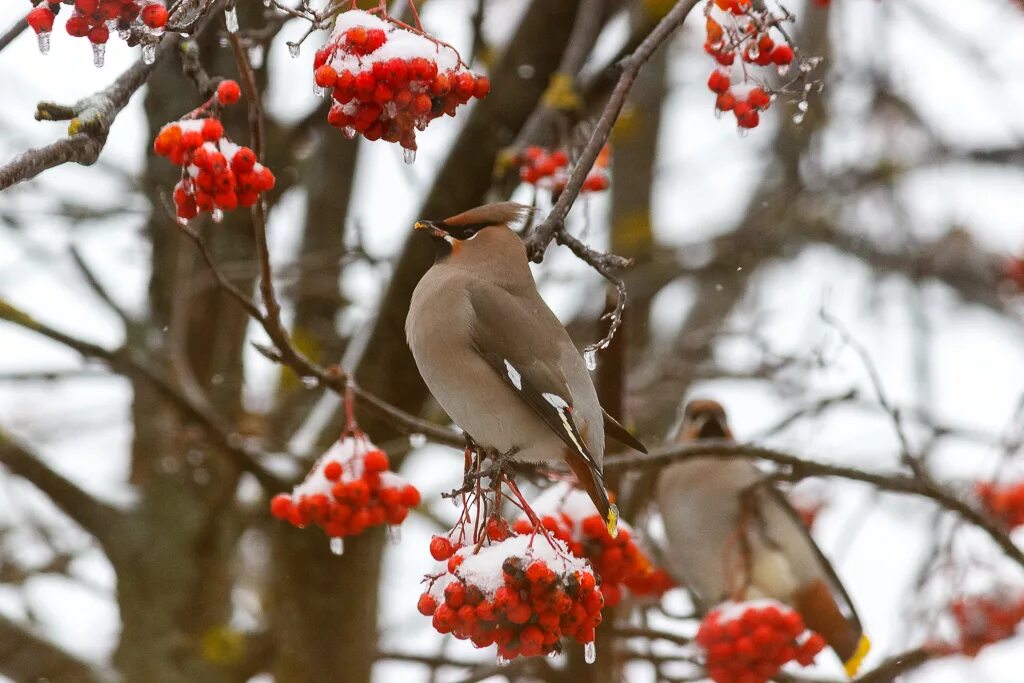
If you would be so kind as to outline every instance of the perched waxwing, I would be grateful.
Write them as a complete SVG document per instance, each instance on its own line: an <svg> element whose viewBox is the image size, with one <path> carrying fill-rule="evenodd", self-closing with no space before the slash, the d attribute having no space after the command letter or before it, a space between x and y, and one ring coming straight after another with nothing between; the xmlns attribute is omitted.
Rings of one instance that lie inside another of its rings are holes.
<svg viewBox="0 0 1024 683"><path fill-rule="evenodd" d="M530 269L522 240L508 225L527 217L530 208L508 201L479 207L441 221L419 220L414 226L433 237L437 251L435 263L419 282L413 294L406 323L407 340L424 381L440 405L477 445L522 462L566 461L615 535L617 509L609 502L602 475L606 428L609 436L641 451L643 446L603 411L584 361L556 316L541 298Z"/></svg>
<svg viewBox="0 0 1024 683"><path fill-rule="evenodd" d="M816 545L794 509L778 490L763 481L765 475L747 459L710 456L685 459L662 469L657 479L656 500L665 527L668 566L677 579L687 586L699 606L708 609L724 601L771 598L787 604L799 612L808 628L822 635L841 660L852 678L870 646L851 601L831 566ZM693 400L687 404L676 442L687 443L706 439L733 440L722 405L710 400Z"/></svg>

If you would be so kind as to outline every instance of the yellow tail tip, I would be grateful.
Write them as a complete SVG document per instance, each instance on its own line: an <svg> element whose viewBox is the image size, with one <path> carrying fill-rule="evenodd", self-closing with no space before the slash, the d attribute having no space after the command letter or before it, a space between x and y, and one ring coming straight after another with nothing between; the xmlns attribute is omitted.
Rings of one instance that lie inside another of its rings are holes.
<svg viewBox="0 0 1024 683"><path fill-rule="evenodd" d="M608 533L612 538L616 538L618 534L617 523L619 518L617 507L613 504L611 504L608 511L606 524Z"/></svg>
<svg viewBox="0 0 1024 683"><path fill-rule="evenodd" d="M846 673L849 678L853 678L857 673L864 659L870 650L871 644L869 640L866 636L862 635L859 640L857 648L855 652L849 659L844 662L844 668Z"/></svg>

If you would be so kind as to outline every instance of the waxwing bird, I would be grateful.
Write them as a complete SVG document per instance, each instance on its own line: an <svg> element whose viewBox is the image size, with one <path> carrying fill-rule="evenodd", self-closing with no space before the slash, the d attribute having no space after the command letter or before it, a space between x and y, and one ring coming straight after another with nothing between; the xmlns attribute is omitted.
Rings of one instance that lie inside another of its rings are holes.
<svg viewBox="0 0 1024 683"><path fill-rule="evenodd" d="M764 482L764 475L749 460L716 456L690 458L667 466L660 472L656 487L656 502L664 522L669 568L689 588L698 604L707 609L724 601L770 598L787 604L799 612L808 628L822 635L841 660L852 678L870 646L851 601L827 559L823 556L792 506L777 489ZM676 442L685 443L708 439L733 440L723 407L713 400L694 400L687 404Z"/></svg>
<svg viewBox="0 0 1024 683"><path fill-rule="evenodd" d="M419 220L414 227L432 236L437 250L436 260L414 290L406 323L406 336L421 375L437 401L477 445L524 462L548 462L565 459L614 534L618 511L610 502L604 486L602 468L606 434L642 451L643 446L602 410L586 364L562 325L538 293L520 237L508 226L528 214L529 208L509 201L479 207L441 221Z"/></svg>

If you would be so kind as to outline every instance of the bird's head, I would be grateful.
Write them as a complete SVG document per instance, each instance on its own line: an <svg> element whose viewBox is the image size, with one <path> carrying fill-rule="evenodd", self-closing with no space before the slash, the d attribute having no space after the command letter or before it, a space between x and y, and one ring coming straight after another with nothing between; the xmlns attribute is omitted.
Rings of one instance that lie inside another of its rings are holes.
<svg viewBox="0 0 1024 683"><path fill-rule="evenodd" d="M529 216L532 208L513 202L502 202L480 206L444 220L418 220L414 225L415 230L423 230L433 237L442 239L449 243L473 239L479 232L489 227L508 226Z"/></svg>
<svg viewBox="0 0 1024 683"><path fill-rule="evenodd" d="M717 401L706 399L695 399L687 403L684 410L683 421L679 431L677 441L691 441L701 439L732 439L733 436L728 424L724 408Z"/></svg>

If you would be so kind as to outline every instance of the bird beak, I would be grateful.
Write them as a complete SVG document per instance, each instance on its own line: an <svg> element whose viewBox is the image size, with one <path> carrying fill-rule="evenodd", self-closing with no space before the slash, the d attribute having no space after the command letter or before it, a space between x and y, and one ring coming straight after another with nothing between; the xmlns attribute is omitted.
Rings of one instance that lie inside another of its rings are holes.
<svg viewBox="0 0 1024 683"><path fill-rule="evenodd" d="M439 224L437 221L421 220L414 223L414 229L427 231L432 236L442 238L446 238L448 234Z"/></svg>

